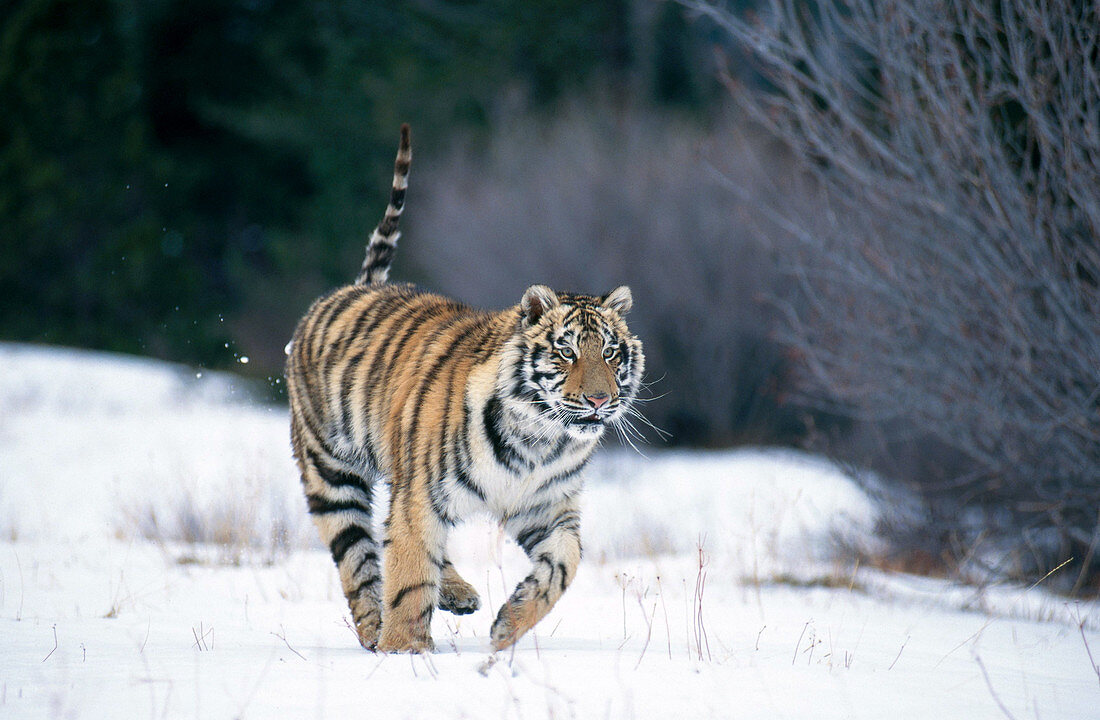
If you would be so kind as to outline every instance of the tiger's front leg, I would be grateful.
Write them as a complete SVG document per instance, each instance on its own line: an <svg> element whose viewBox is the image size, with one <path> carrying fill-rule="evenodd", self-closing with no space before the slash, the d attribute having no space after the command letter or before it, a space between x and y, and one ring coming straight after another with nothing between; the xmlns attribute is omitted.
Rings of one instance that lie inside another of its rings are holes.
<svg viewBox="0 0 1100 720"><path fill-rule="evenodd" d="M408 491L408 487L394 482L387 524L387 539L384 549L382 591L383 606L381 636L376 649L385 652L429 652L435 649L430 632L431 613L438 603L442 570L444 566L445 531L431 510L429 501Z"/></svg>
<svg viewBox="0 0 1100 720"><path fill-rule="evenodd" d="M510 598L500 609L491 629L491 642L494 650L500 650L513 644L549 612L574 578L581 554L579 531L579 514L573 502L566 502L542 518L522 523L513 522L516 539L534 564L530 574L518 584Z"/></svg>

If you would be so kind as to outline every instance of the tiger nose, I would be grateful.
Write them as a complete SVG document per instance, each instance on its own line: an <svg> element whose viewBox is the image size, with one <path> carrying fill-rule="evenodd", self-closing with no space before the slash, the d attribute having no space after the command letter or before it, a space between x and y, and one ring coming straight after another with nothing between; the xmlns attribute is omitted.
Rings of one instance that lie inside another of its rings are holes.
<svg viewBox="0 0 1100 720"><path fill-rule="evenodd" d="M609 401L609 394L603 392L585 395L585 398L594 409L598 409L604 405Z"/></svg>

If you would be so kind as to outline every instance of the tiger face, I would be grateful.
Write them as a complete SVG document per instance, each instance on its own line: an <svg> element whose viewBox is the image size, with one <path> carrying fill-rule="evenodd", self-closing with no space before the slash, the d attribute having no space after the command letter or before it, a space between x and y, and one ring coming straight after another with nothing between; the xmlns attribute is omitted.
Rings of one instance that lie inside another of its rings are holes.
<svg viewBox="0 0 1100 720"><path fill-rule="evenodd" d="M630 331L623 318L633 304L629 287L622 286L601 297L558 293L545 286L537 285L527 289L520 306L523 326L521 354L517 366L518 394L526 404L526 414L538 428L537 434L548 438L563 432L577 439L598 439L607 427L623 421L639 388L644 368L644 357L641 343Z"/></svg>

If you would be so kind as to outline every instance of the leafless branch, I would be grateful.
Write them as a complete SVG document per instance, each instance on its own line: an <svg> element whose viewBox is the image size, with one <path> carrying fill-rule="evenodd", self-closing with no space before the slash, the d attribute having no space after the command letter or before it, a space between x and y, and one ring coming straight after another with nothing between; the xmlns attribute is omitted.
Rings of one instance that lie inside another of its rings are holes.
<svg viewBox="0 0 1100 720"><path fill-rule="evenodd" d="M689 1L682 4L715 22L748 48L772 85L768 92L738 94L745 109L789 148L815 184L822 213L815 219L784 204L771 209L783 268L799 299L776 298L785 323L779 337L799 360L806 400L868 423L900 423L960 457L952 475L913 477L929 507L929 536L973 539L986 532L1032 578L1071 555L1094 580L1100 568L1095 552L1100 500L1100 136L1100 80L1096 60L1100 39L1100 16L1095 3L938 0L916 5L898 0L823 0L812 5L776 0L754 21L736 17L715 3Z"/></svg>

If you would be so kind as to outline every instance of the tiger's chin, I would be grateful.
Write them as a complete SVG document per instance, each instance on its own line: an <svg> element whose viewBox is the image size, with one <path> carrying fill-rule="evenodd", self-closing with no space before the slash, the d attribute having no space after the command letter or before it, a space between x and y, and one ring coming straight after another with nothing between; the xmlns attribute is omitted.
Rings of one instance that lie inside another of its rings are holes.
<svg viewBox="0 0 1100 720"><path fill-rule="evenodd" d="M594 416L570 420L565 426L567 434L578 439L595 439L601 436L607 427L607 418L599 418Z"/></svg>

